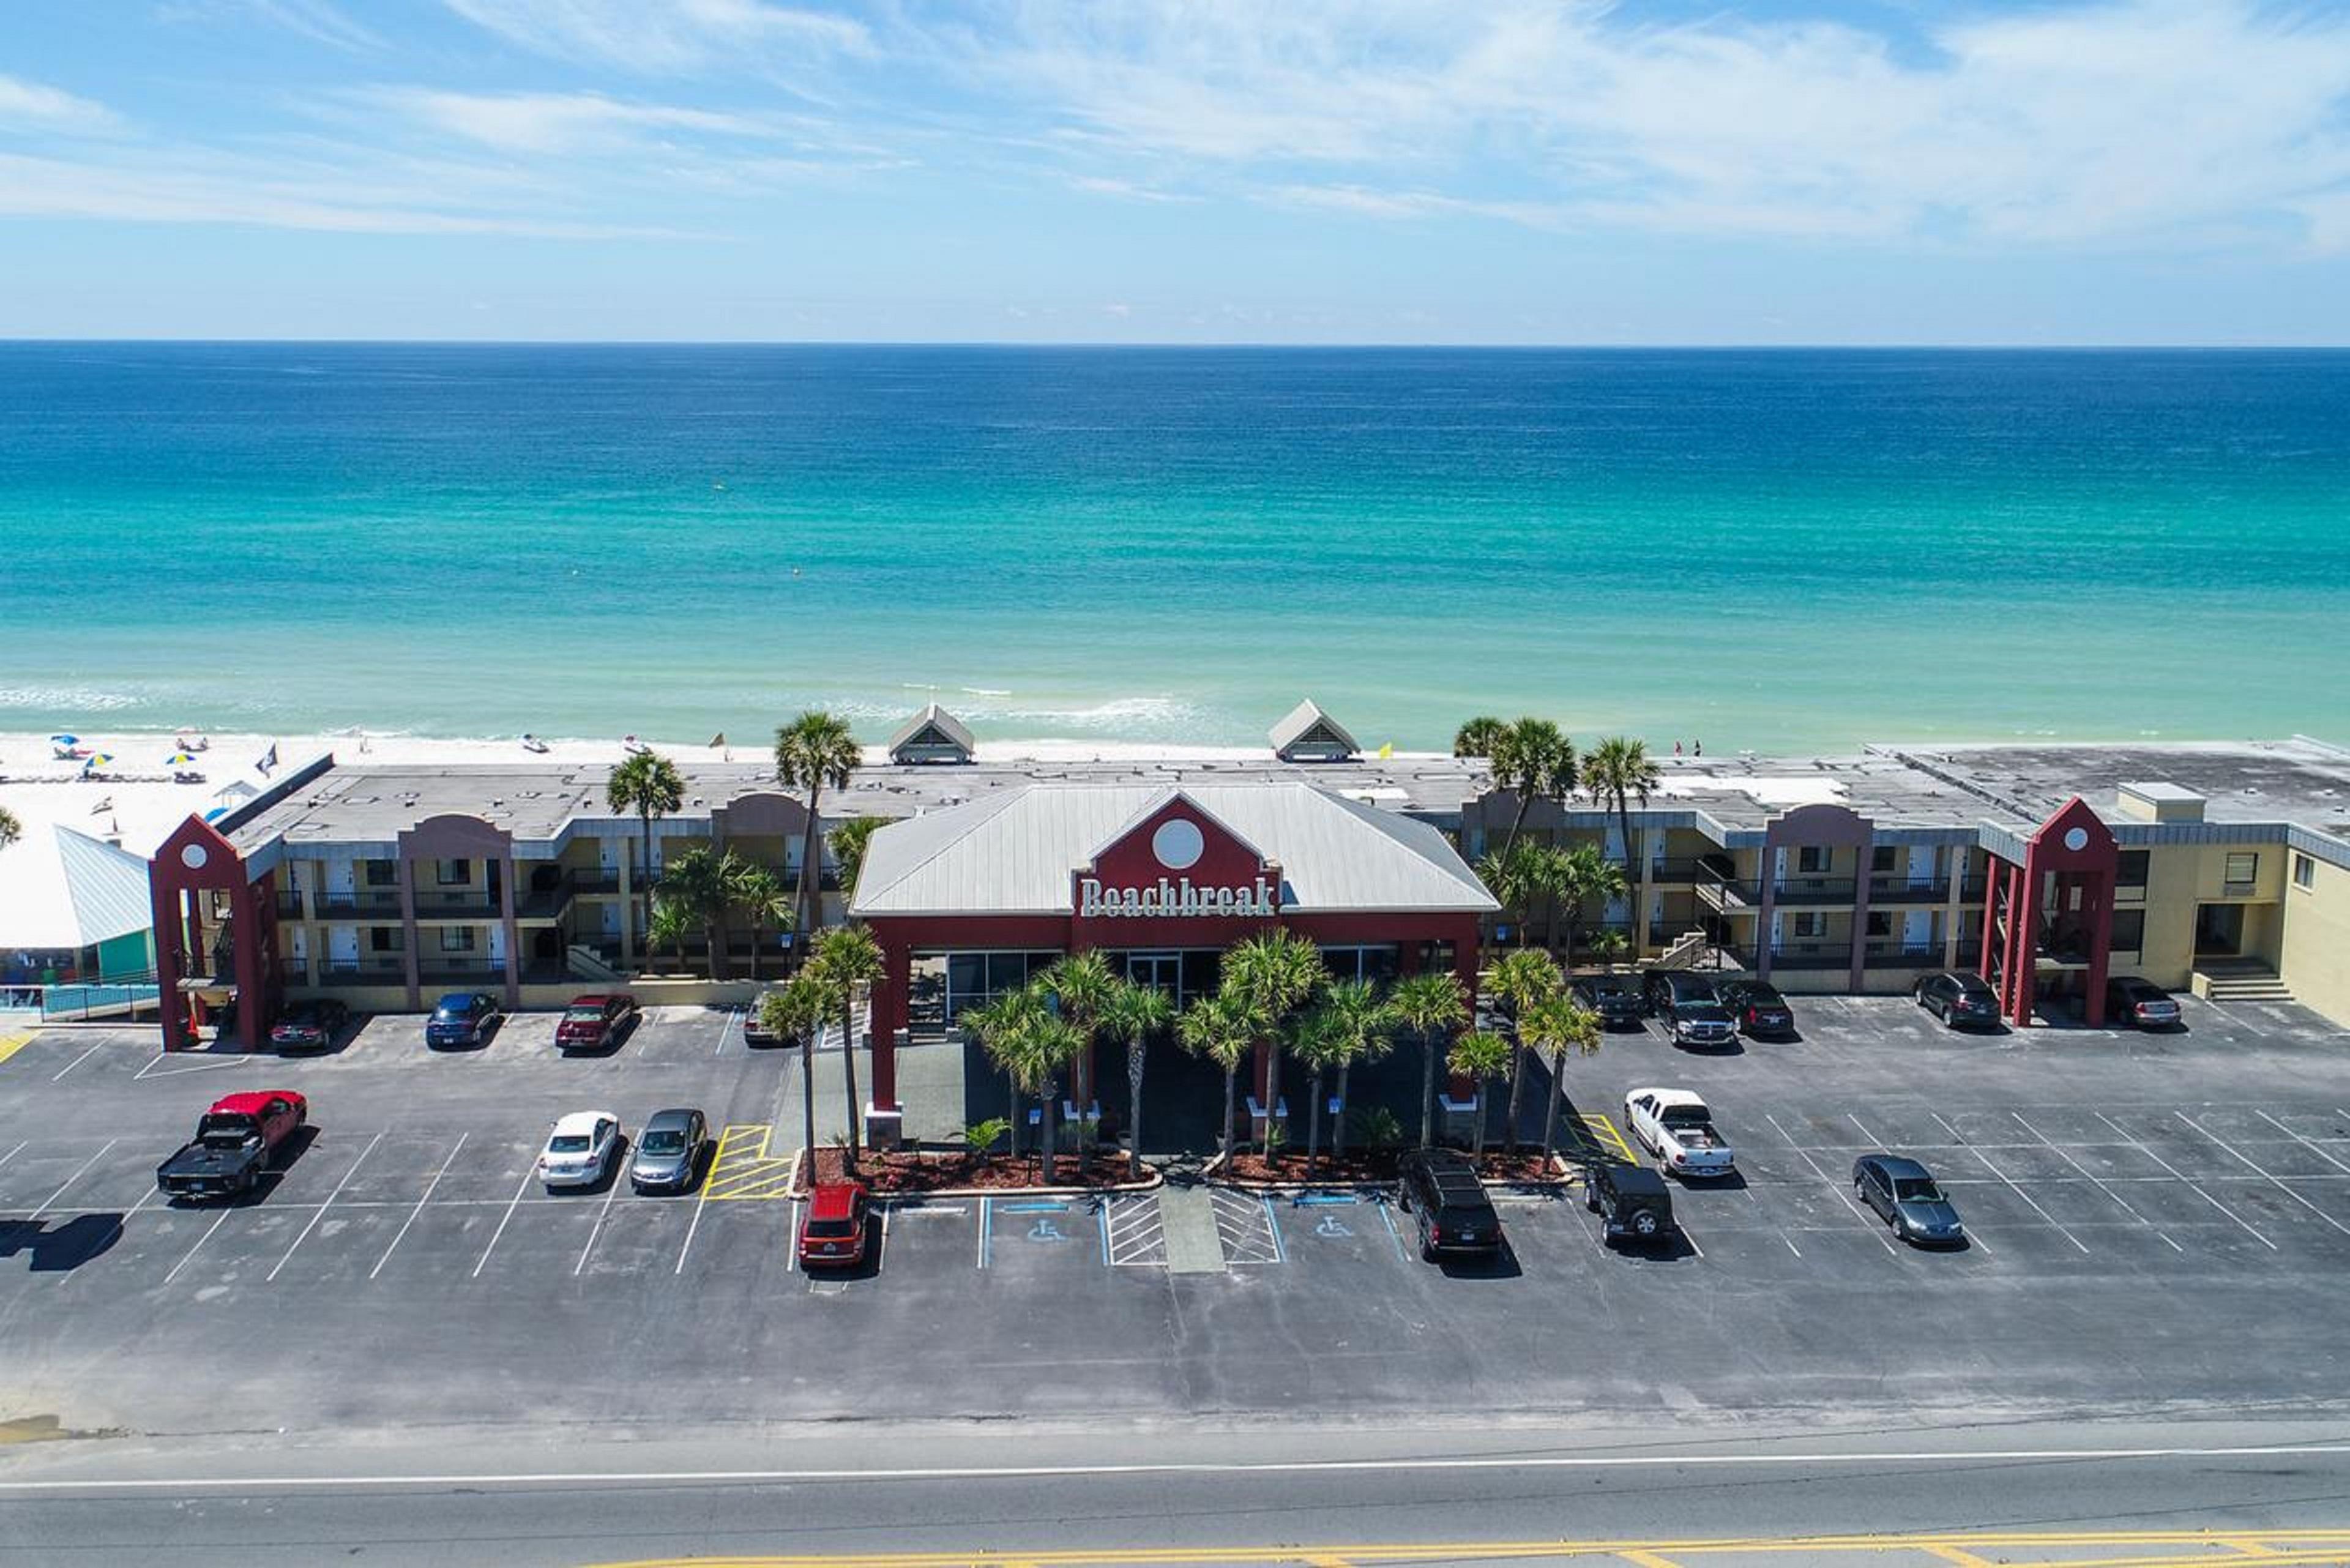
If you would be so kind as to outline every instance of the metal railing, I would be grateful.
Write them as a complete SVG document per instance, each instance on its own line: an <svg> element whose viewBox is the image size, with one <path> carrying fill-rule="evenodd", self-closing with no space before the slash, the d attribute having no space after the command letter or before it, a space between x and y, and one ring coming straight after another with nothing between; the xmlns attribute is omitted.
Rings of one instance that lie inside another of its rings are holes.
<svg viewBox="0 0 2350 1568"><path fill-rule="evenodd" d="M1925 882L1914 882L1898 876L1882 876L1870 878L1870 898L1872 904L1942 903L1948 900L1951 888L1951 881L1946 877Z"/></svg>
<svg viewBox="0 0 2350 1568"><path fill-rule="evenodd" d="M1757 907L1761 900L1761 884L1754 879L1726 877L1701 867L1694 888L1697 897L1716 908Z"/></svg>
<svg viewBox="0 0 2350 1568"><path fill-rule="evenodd" d="M1912 945L1899 942L1871 942L1866 944L1864 955L1864 966L1867 968L1890 969L1930 969L1939 967L1942 949L1939 943Z"/></svg>
<svg viewBox="0 0 2350 1568"><path fill-rule="evenodd" d="M419 889L414 895L414 910L418 919L497 918L500 913L500 899L496 891L484 888Z"/></svg>
<svg viewBox="0 0 2350 1568"><path fill-rule="evenodd" d="M1825 905L1851 905L1856 898L1856 885L1853 878L1793 876L1780 880L1774 885L1772 898L1775 906Z"/></svg>
<svg viewBox="0 0 2350 1568"><path fill-rule="evenodd" d="M307 899L315 915L399 913L400 906L399 889L394 888L360 888L313 893Z"/></svg>
<svg viewBox="0 0 2350 1568"><path fill-rule="evenodd" d="M276 900L276 911L280 918L300 919L304 912L304 896L299 889L282 889L277 892Z"/></svg>
<svg viewBox="0 0 2350 1568"><path fill-rule="evenodd" d="M0 1012L36 1012L43 1022L76 1022L107 1018L137 1018L142 1012L151 1015L160 1011L160 988L151 971L93 982L18 983L0 985Z"/></svg>
<svg viewBox="0 0 2350 1568"><path fill-rule="evenodd" d="M1811 970L1846 968L1850 964L1851 950L1849 941L1837 941L1781 943L1771 949L1771 961L1774 968Z"/></svg>

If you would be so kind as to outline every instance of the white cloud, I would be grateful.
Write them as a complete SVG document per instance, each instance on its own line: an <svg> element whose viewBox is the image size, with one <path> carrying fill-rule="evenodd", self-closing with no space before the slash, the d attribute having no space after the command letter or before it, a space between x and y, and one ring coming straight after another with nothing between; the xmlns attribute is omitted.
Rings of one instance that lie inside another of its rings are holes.
<svg viewBox="0 0 2350 1568"><path fill-rule="evenodd" d="M402 112L429 128L511 153L573 153L623 145L650 133L681 132L695 136L764 138L779 134L775 123L754 117L678 106L626 102L593 93L472 94L418 88L380 88L361 96Z"/></svg>
<svg viewBox="0 0 2350 1568"><path fill-rule="evenodd" d="M0 74L0 130L25 130L74 133L104 133L116 130L120 122L116 115L104 105L42 84Z"/></svg>
<svg viewBox="0 0 2350 1568"><path fill-rule="evenodd" d="M785 58L806 58L867 51L872 40L865 25L846 17L750 0L444 0L450 10L524 48L550 57L657 74L673 74L743 61L746 52L774 52Z"/></svg>

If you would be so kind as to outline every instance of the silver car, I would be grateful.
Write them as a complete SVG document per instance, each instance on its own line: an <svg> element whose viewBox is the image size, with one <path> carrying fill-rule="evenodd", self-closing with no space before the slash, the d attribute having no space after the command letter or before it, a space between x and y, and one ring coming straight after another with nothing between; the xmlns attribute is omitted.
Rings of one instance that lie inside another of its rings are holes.
<svg viewBox="0 0 2350 1568"><path fill-rule="evenodd" d="M696 1180L707 1138L706 1121L701 1110L691 1108L672 1108L656 1112L643 1126L629 1171L631 1187L639 1193L658 1191L682 1192L691 1189Z"/></svg>

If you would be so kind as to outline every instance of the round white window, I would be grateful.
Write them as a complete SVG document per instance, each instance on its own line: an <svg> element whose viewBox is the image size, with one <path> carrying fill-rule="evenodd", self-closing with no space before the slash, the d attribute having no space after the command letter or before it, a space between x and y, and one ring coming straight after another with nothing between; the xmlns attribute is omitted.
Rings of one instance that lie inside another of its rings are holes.
<svg viewBox="0 0 2350 1568"><path fill-rule="evenodd" d="M2090 837L2084 827L2075 826L2067 830L2063 838L2064 846L2069 851L2077 852L2086 848Z"/></svg>
<svg viewBox="0 0 2350 1568"><path fill-rule="evenodd" d="M1155 832L1151 843L1154 857L1161 866L1170 870L1184 870L1197 863L1204 849L1203 837L1197 825L1188 819L1175 818L1163 823Z"/></svg>
<svg viewBox="0 0 2350 1568"><path fill-rule="evenodd" d="M200 869L207 864L209 856L205 847L198 843L183 846L181 856L183 865L192 869Z"/></svg>

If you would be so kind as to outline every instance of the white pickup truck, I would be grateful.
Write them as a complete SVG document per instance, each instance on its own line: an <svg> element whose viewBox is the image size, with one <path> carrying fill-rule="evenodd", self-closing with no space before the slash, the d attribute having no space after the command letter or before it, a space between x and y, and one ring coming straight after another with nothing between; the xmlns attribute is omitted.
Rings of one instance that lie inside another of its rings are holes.
<svg viewBox="0 0 2350 1568"><path fill-rule="evenodd" d="M1631 1136L1657 1157L1665 1170L1683 1178L1728 1176L1734 1167L1734 1151L1714 1128L1707 1106L1692 1092L1680 1089L1652 1087L1634 1090L1627 1096L1624 1110Z"/></svg>

